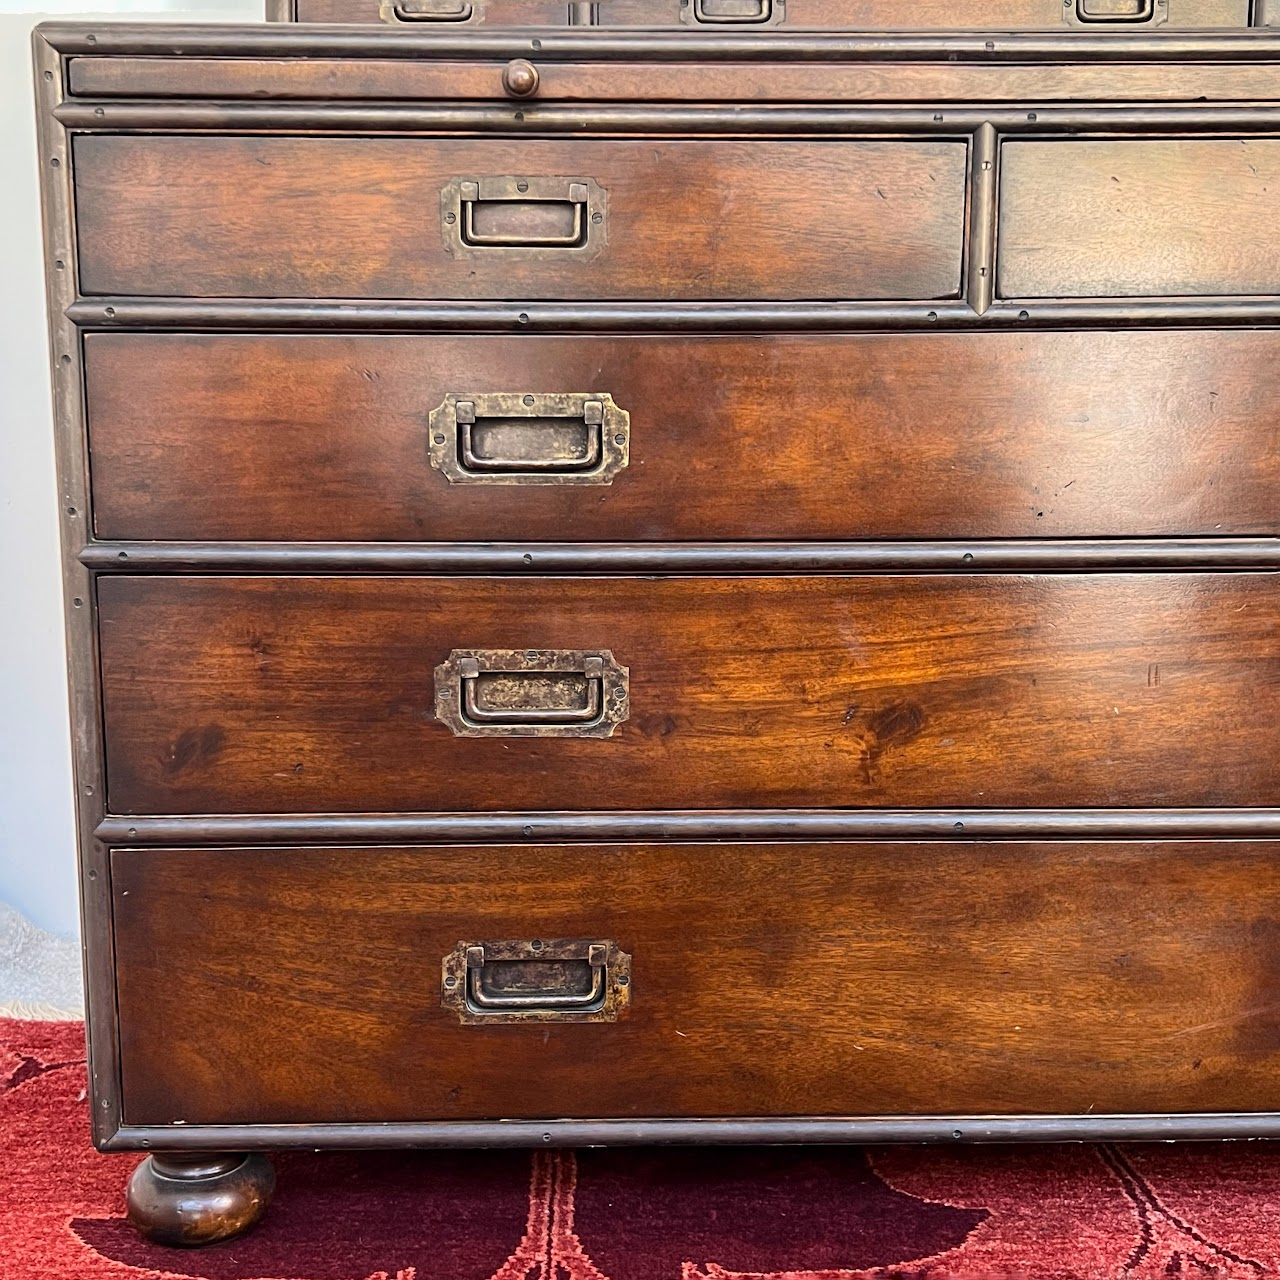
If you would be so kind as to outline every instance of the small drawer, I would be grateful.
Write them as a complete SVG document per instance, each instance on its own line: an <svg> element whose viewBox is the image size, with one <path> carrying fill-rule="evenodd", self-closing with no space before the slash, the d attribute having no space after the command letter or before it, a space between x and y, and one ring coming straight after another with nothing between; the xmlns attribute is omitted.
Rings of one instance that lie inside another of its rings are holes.
<svg viewBox="0 0 1280 1280"><path fill-rule="evenodd" d="M95 530L100 537L126 539L312 541L605 541L1280 535L1280 455L1270 442L1280 414L1280 333L1219 331L748 336L403 336L88 334L84 344Z"/></svg>
<svg viewBox="0 0 1280 1280"><path fill-rule="evenodd" d="M74 171L82 291L87 294L370 299L921 300L955 298L961 289L968 146L959 141L685 141L133 136L92 135L75 138Z"/></svg>
<svg viewBox="0 0 1280 1280"><path fill-rule="evenodd" d="M1273 1111L1280 1082L1275 976L1280 967L1280 845L1261 841L970 844L890 843L494 846L113 851L113 919L124 1122L135 1126L591 1118L1179 1113Z"/></svg>
<svg viewBox="0 0 1280 1280"><path fill-rule="evenodd" d="M1280 682L1275 678L1280 576L1266 572L741 578L212 577L106 576L97 587L109 805L113 813L373 812L881 807L1224 807L1280 805Z"/></svg>
<svg viewBox="0 0 1280 1280"><path fill-rule="evenodd" d="M1066 27L1086 28L1097 23L1138 29L1247 28L1250 23L1250 0L1065 0L969 0L961 9L954 0L691 0L606 0L573 6L544 0L428 0L388 8L385 0L293 0L296 21L335 23L394 21L412 31L423 18L443 23L522 25L564 25L572 8L580 21L587 18L602 27L663 27L705 31L800 30L886 31L891 30L1062 30Z"/></svg>
<svg viewBox="0 0 1280 1280"><path fill-rule="evenodd" d="M1004 144L1001 161L998 291L1005 298L1245 296L1280 296L1280 221L1276 217L1276 192L1280 190L1280 138L1253 137L1222 139L1134 139L1114 141L1012 141Z"/></svg>
<svg viewBox="0 0 1280 1280"><path fill-rule="evenodd" d="M467 29L485 24L506 27L566 25L569 6L566 0L292 0L292 20L307 23L387 23L410 32Z"/></svg>

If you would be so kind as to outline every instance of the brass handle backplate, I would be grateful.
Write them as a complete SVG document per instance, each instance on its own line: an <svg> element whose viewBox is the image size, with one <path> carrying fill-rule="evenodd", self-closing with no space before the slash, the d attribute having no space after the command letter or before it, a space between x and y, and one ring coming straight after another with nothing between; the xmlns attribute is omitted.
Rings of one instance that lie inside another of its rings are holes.
<svg viewBox="0 0 1280 1280"><path fill-rule="evenodd" d="M610 940L557 940L461 942L443 959L441 1004L457 1013L462 1023L471 1025L529 1021L613 1022L629 1004L631 984L631 958Z"/></svg>
<svg viewBox="0 0 1280 1280"><path fill-rule="evenodd" d="M451 394L429 416L429 463L454 483L502 485L607 485L628 465L630 417L606 392L537 394L517 393Z"/></svg>
<svg viewBox="0 0 1280 1280"><path fill-rule="evenodd" d="M592 179L542 176L520 177L495 176L479 178L456 178L445 185L441 193L442 233L445 247L454 258L505 253L595 256L605 243L607 228L607 193Z"/></svg>
<svg viewBox="0 0 1280 1280"><path fill-rule="evenodd" d="M629 669L618 664L610 651L512 650L452 650L448 660L435 668L435 706L437 718L460 737L498 736L513 737L610 737L629 714Z"/></svg>

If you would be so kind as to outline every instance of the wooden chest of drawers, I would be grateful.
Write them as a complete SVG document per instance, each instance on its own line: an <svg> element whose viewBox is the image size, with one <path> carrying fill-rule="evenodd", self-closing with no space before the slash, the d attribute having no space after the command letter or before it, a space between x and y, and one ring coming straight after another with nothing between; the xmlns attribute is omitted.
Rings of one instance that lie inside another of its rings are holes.
<svg viewBox="0 0 1280 1280"><path fill-rule="evenodd" d="M971 35L502 30L45 26L37 36L88 968L95 1139L104 1150L152 1149L130 1189L134 1219L157 1238L192 1243L233 1234L266 1205L271 1147L1280 1135L1280 576L1280 33Z"/></svg>

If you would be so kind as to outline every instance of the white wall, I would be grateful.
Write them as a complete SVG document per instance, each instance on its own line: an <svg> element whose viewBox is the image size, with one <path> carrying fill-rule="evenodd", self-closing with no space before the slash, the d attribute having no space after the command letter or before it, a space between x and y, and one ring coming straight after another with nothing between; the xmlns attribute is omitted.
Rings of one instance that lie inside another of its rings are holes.
<svg viewBox="0 0 1280 1280"><path fill-rule="evenodd" d="M0 898L43 927L68 936L78 930L78 917L57 514L30 49L30 29L44 17L107 16L130 20L258 22L263 16L263 0L207 0L198 8L184 7L179 0L106 0L87 13L84 0L53 0L43 13L19 12L23 0L0 0L0 549L0 836Z"/></svg>

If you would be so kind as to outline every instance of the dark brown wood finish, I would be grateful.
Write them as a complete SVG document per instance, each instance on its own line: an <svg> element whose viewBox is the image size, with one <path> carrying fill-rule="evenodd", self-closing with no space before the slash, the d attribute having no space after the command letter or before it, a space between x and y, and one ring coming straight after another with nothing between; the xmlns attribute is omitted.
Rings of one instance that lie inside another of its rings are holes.
<svg viewBox="0 0 1280 1280"><path fill-rule="evenodd" d="M400 4L392 3L390 17L383 17L381 0L364 0L363 4L348 0L292 0L293 12L289 20L306 23L386 23L394 28L422 32L467 29L486 23L491 26L508 27L568 25L568 0L458 0L457 4L432 5L413 0ZM453 20L452 15L463 10L469 15L461 21ZM431 19L432 10L447 17Z"/></svg>
<svg viewBox="0 0 1280 1280"><path fill-rule="evenodd" d="M82 921L90 1128L95 1145L103 1145L119 1130L118 1052L108 850L93 834L104 815L106 792L103 762L101 695L97 654L95 575L78 558L90 534L91 493L84 416L80 331L66 313L75 298L78 251L75 229L69 139L53 115L63 100L63 61L37 30L33 35L33 75L36 97L46 291L49 305L49 352L58 486L57 491L64 607L80 908Z"/></svg>
<svg viewBox="0 0 1280 1280"><path fill-rule="evenodd" d="M1181 30L1193 0L1173 0L1163 28L955 33L942 0L912 10L934 34L876 34L884 0L822 0L862 14L860 35L804 33L809 0L791 0L779 25L745 34L712 30L245 28L51 24L37 38L90 1000L95 1141L115 1149L212 1152L294 1145L1280 1136L1271 1017L1277 750L1275 377L1280 295L1270 204L1279 134L1276 35ZM580 508L568 492L453 490L413 450L446 379L487 375L491 392L556 393L566 372L606 387L631 414L630 465ZM514 1043L528 1028L465 1027L439 1006L439 960L461 941L600 933L635 959L630 1015ZM609 738L456 738L434 718L433 669L458 648L610 650L629 671L628 717ZM484 267L446 254L439 189L452 178L590 177L608 191L603 243L580 266ZM517 102L501 87L510 60L532 63L539 91ZM241 1165L221 1156L199 1165L214 1183Z"/></svg>
<svg viewBox="0 0 1280 1280"><path fill-rule="evenodd" d="M641 142L617 140L545 141L86 136L74 141L82 290L87 293L384 298L689 298L945 298L960 293L967 149L962 142ZM604 221L586 233L601 251L488 247L451 257L442 236L441 189L456 179L513 176L592 179L608 192Z"/></svg>
<svg viewBox="0 0 1280 1280"><path fill-rule="evenodd" d="M88 335L85 352L97 535L113 539L366 540L584 540L1078 537L1280 535L1280 460L1270 430L1280 415L1280 334L1257 331L874 336L570 337ZM452 485L428 464L426 414L452 393L583 391L605 389L631 414L630 465L608 487Z"/></svg>
<svg viewBox="0 0 1280 1280"><path fill-rule="evenodd" d="M1034 33L950 28L933 31L818 31L604 30L579 26L536 31L462 28L421 32L412 27L303 25L291 27L145 23L41 23L38 38L64 56L255 57L376 57L389 59L463 61L538 57L538 63L576 61L679 63L793 62L798 63L888 62L1060 63L1073 61L1163 63L1175 68L1187 63L1276 61L1280 54L1274 32L1200 29L1176 32L1061 29Z"/></svg>
<svg viewBox="0 0 1280 1280"><path fill-rule="evenodd" d="M231 579L105 578L98 583L110 801L114 812L159 813L853 806L1275 805L1280 793L1274 762L1280 701L1275 623L1280 581L1274 574L1128 575L726 579ZM433 669L455 649L609 649L630 672L630 717L611 739L458 739L434 719Z"/></svg>
<svg viewBox="0 0 1280 1280"><path fill-rule="evenodd" d="M1280 293L1280 224L1274 216L1280 184L1280 138L1224 138L1069 142L1008 141L1002 151L998 283L1004 297L1152 296Z"/></svg>
<svg viewBox="0 0 1280 1280"><path fill-rule="evenodd" d="M259 1220L271 1201L276 1179L270 1162L260 1155L231 1154L225 1155L183 1155L171 1152L150 1157L134 1170L126 1190L129 1223L150 1239L170 1247L192 1247L216 1243L241 1234Z"/></svg>
<svg viewBox="0 0 1280 1280"><path fill-rule="evenodd" d="M602 64L582 62L540 64L536 102L735 101L742 97L750 101L1047 102L1102 98L1119 102L1272 100L1280 98L1280 68L1268 65L1187 65L1171 75L1168 67L1157 65L984 66L911 64L889 66L809 67L801 78L790 65L676 65L656 78L653 65L642 63ZM76 95L105 98L258 96L270 100L490 100L502 94L503 63L421 62L321 59L307 61L77 57L69 63L69 81Z"/></svg>
<svg viewBox="0 0 1280 1280"><path fill-rule="evenodd" d="M793 29L872 30L988 28L996 30L1049 29L1065 30L1063 0L967 0L962 9L952 0L763 0L773 22ZM716 25L683 21L681 0L602 0L595 7L597 24L604 27L665 26L707 31L717 29ZM1250 25L1250 0L1168 0L1164 24L1154 30L1208 27L1240 28ZM480 0L468 25L490 24L558 23L566 21L569 4L531 0ZM382 23L379 0L295 0L294 20L312 23ZM726 29L751 31L758 23L729 24ZM1140 22L1134 29L1148 29L1149 24ZM430 28L439 29L447 25L437 21ZM429 24L402 24L419 29ZM1088 30L1087 26L1075 26L1072 30Z"/></svg>
<svg viewBox="0 0 1280 1280"><path fill-rule="evenodd" d="M113 854L125 1117L129 1124L341 1123L513 1118L1062 1113L1265 1109L1275 1102L1280 1024L1274 1011L1280 956L1280 849L1270 843L824 844L119 851ZM633 957L630 1012L618 1023L464 1026L441 1003L441 958L464 939L612 938Z"/></svg>

